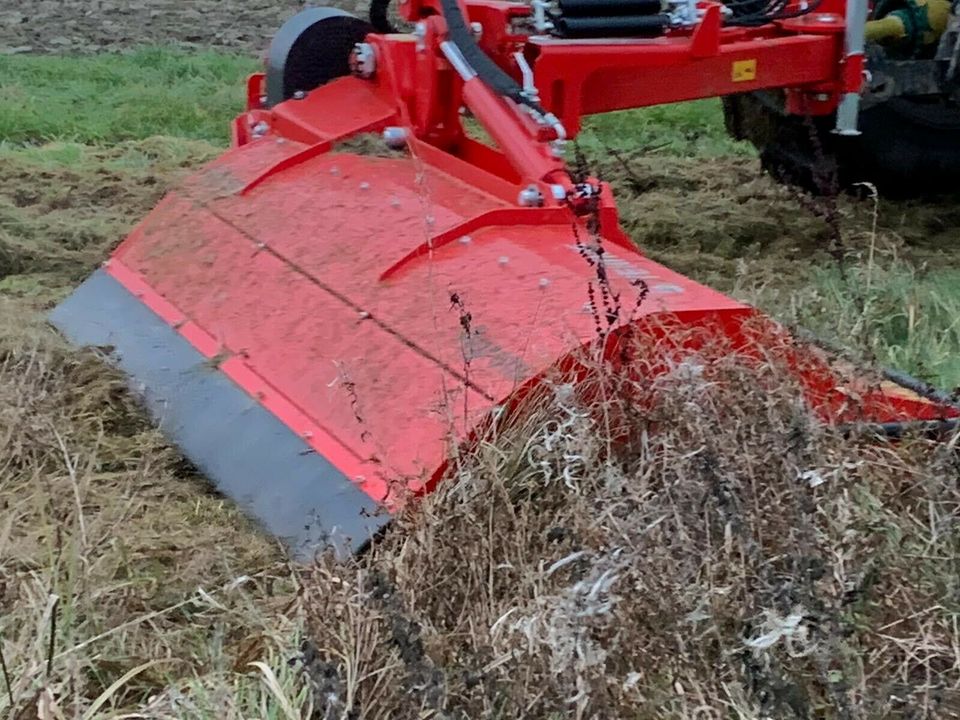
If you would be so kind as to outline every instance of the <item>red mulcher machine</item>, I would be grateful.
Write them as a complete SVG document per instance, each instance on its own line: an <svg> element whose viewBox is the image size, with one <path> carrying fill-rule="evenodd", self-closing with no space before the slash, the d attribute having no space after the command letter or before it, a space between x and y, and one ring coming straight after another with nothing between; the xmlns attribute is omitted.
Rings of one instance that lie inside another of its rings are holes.
<svg viewBox="0 0 960 720"><path fill-rule="evenodd" d="M781 331L758 335L742 329L758 312L644 257L620 228L612 188L570 170L564 159L584 115L773 88L785 88L791 113L834 116L839 135L856 134L868 0L735 0L727 5L704 0L544 0L401 0L400 12L413 31L395 32L379 0L370 24L333 8L310 8L291 18L273 39L265 72L249 78L247 110L234 121L232 148L167 195L94 274L52 313L52 322L76 344L107 347L164 431L212 481L302 557L329 543L343 552L360 549L389 519L403 488L427 493L444 472L451 442L466 442L478 426L597 338L597 319L587 295L600 276L614 295L644 290L646 297L626 324L666 355L684 352L683 328L711 327L748 355L786 348L812 413L829 423L949 422L958 411L938 397L884 382L850 379ZM616 344L619 331L606 335L607 354Z"/></svg>

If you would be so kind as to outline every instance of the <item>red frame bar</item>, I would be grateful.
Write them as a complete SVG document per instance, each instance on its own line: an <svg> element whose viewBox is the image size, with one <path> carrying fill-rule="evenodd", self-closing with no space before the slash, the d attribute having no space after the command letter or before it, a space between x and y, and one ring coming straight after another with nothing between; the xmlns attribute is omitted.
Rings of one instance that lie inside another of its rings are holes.
<svg viewBox="0 0 960 720"><path fill-rule="evenodd" d="M571 136L579 132L581 116L619 110L657 105L776 87L820 86L837 82L842 35L791 35L720 43L714 56L700 58L693 54L691 39L670 37L613 44L574 43L543 38L532 38L530 44L536 57L534 69L543 104L560 117ZM747 72L738 76L739 67L747 68Z"/></svg>

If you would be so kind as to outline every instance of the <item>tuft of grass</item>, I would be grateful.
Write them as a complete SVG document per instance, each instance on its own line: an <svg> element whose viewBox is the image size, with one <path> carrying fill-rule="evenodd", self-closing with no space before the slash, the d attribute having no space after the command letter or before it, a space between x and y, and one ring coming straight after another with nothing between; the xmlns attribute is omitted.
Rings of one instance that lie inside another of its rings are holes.
<svg viewBox="0 0 960 720"><path fill-rule="evenodd" d="M520 412L482 438L434 494L407 508L381 543L354 565L318 564L305 588L317 707L323 717L412 718L439 716L454 718L815 718L830 720L952 716L960 707L957 643L957 547L960 512L956 460L932 443L910 438L895 446L825 428L804 407L784 358L751 365L734 358L722 344L696 343L699 353L652 381L643 369L663 364L663 348L640 339L626 350L639 367L634 378L600 367L588 378L549 377Z"/></svg>
<svg viewBox="0 0 960 720"><path fill-rule="evenodd" d="M759 304L772 308L780 318L791 324L806 327L832 344L845 347L882 366L905 371L942 388L960 388L960 271L949 269L933 270L917 268L900 260L880 267L855 264L842 274L834 265L815 269L808 285L791 293L786 306L776 302L777 293L759 297Z"/></svg>
<svg viewBox="0 0 960 720"><path fill-rule="evenodd" d="M141 49L129 54L75 57L29 56L0 56L0 95L5 99L0 106L0 137L9 142L38 143L52 140L85 143L110 143L159 135L208 140L222 146L229 141L229 121L243 108L246 76L257 69L256 63L248 57L214 52L190 53L160 47Z"/></svg>
<svg viewBox="0 0 960 720"><path fill-rule="evenodd" d="M668 155L708 157L729 156L755 157L756 153L749 143L732 139L726 132L720 99L707 99L681 103L621 111L588 117L584 122L584 131L579 141L585 153L602 158L608 147L620 151L635 151L639 149Z"/></svg>

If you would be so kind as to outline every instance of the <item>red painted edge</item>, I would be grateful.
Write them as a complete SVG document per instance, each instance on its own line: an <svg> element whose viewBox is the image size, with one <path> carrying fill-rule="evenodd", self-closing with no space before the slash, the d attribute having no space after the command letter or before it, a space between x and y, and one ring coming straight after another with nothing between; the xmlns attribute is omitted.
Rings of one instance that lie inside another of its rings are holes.
<svg viewBox="0 0 960 720"><path fill-rule="evenodd" d="M359 458L335 437L247 364L240 355L231 354L217 368L270 412L311 448L322 456L376 502L383 502L387 495L387 482L376 474L376 466ZM105 271L186 340L205 358L212 359L223 349L218 341L191 321L172 304L151 288L141 275L115 258L103 263Z"/></svg>

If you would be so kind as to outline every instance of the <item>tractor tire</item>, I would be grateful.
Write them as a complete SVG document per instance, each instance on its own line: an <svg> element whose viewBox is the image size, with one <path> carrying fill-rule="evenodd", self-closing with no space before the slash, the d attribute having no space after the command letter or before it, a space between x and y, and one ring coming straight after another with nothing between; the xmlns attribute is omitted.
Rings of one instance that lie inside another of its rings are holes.
<svg viewBox="0 0 960 720"><path fill-rule="evenodd" d="M725 97L723 103L727 131L734 138L751 142L758 149L763 167L776 181L801 187L817 194L854 189L857 183L871 183L884 196L895 198L926 196L955 192L960 185L960 109L940 102L928 102L904 97L892 99L863 111L859 117L860 137L842 137L831 133L833 117L807 119L785 114L782 92L764 91Z"/></svg>
<svg viewBox="0 0 960 720"><path fill-rule="evenodd" d="M284 23L272 40L266 60L266 91L268 107L308 92L336 78L350 74L349 57L356 44L363 41L367 34L374 32L373 25L342 10L332 7L315 7L302 10Z"/></svg>

